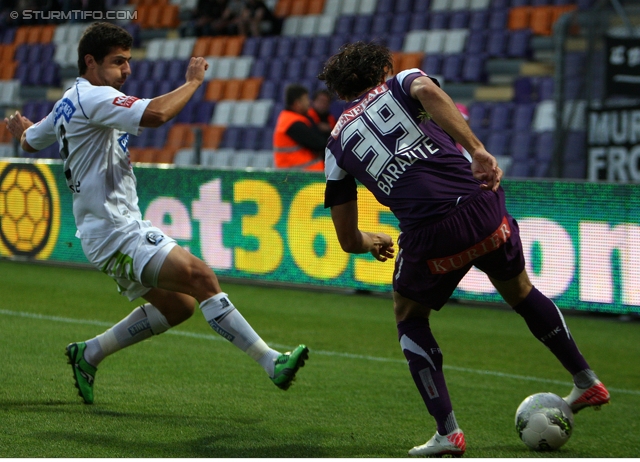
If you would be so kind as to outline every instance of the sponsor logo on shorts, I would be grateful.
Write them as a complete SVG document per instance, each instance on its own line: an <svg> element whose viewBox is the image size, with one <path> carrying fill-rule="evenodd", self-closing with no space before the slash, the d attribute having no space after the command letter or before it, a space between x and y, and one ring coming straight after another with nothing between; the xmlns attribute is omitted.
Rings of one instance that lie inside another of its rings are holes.
<svg viewBox="0 0 640 462"><path fill-rule="evenodd" d="M131 336L134 336L139 333L146 330L151 328L149 321L146 318L139 321L128 327L128 330Z"/></svg>
<svg viewBox="0 0 640 462"><path fill-rule="evenodd" d="M501 247L508 240L511 235L511 231L506 215L497 229L488 237L477 244L455 255L428 260L428 264L432 274L443 274L463 268L472 261L493 251Z"/></svg>
<svg viewBox="0 0 640 462"><path fill-rule="evenodd" d="M146 238L149 243L157 246L164 239L164 235L152 231L148 231L146 235Z"/></svg>
<svg viewBox="0 0 640 462"><path fill-rule="evenodd" d="M117 96L113 101L113 105L129 108L133 105L133 103L139 99L139 98L132 96Z"/></svg>

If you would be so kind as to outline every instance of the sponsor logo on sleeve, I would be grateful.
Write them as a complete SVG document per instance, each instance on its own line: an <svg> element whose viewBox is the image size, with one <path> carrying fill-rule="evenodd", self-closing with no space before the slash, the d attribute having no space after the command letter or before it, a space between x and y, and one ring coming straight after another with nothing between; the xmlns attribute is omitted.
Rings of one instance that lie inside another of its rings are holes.
<svg viewBox="0 0 640 462"><path fill-rule="evenodd" d="M55 108L54 111L54 125L58 121L60 117L64 117L64 118L68 123L75 112L76 108L72 102L72 101L67 98L63 98Z"/></svg>
<svg viewBox="0 0 640 462"><path fill-rule="evenodd" d="M139 99L139 98L132 96L126 96L122 95L124 96L119 96L114 99L113 102L114 105L129 108L133 105L133 103Z"/></svg>

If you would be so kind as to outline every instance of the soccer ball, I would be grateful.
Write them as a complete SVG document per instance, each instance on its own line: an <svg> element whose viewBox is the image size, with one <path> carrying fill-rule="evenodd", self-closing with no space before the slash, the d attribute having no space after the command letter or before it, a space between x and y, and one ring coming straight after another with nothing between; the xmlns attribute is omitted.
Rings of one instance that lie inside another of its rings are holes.
<svg viewBox="0 0 640 462"><path fill-rule="evenodd" d="M537 393L526 398L517 409L515 417L515 425L519 436L524 443L533 450L542 451L556 450L566 443L571 436L574 424L573 413L567 403L560 397L552 393Z"/></svg>

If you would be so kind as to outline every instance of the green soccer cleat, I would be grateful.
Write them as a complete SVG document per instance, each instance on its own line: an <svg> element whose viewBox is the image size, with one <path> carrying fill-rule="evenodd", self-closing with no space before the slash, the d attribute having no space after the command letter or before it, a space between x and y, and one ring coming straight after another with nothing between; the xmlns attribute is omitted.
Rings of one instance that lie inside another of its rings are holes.
<svg viewBox="0 0 640 462"><path fill-rule="evenodd" d="M75 386L79 391L78 393L83 399L86 404L92 404L94 399L93 390L94 381L97 368L89 364L84 358L84 353L86 346L85 342L72 343L67 346L65 353L68 358L68 363L72 366L75 382Z"/></svg>
<svg viewBox="0 0 640 462"><path fill-rule="evenodd" d="M287 352L279 356L275 361L274 376L270 378L276 386L283 390L287 390L295 379L295 375L299 368L304 366L305 362L308 358L309 349L304 345L300 345L292 351L294 352Z"/></svg>

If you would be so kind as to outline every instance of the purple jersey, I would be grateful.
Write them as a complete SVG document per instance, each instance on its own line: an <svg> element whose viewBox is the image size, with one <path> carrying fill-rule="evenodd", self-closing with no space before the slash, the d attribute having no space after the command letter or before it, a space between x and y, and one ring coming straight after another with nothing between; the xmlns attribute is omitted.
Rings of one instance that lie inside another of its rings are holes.
<svg viewBox="0 0 640 462"><path fill-rule="evenodd" d="M417 78L426 75L420 69L411 69L402 72L347 105L331 134L325 153L325 170L327 181L324 206L329 207L347 202L355 198L355 178L371 191L380 203L390 208L398 220L401 231L410 230L421 223L437 219L465 198L480 192L479 186L480 182L473 177L469 162L455 146L455 141L432 120L420 122L424 109L419 101L410 96L410 84Z"/></svg>

